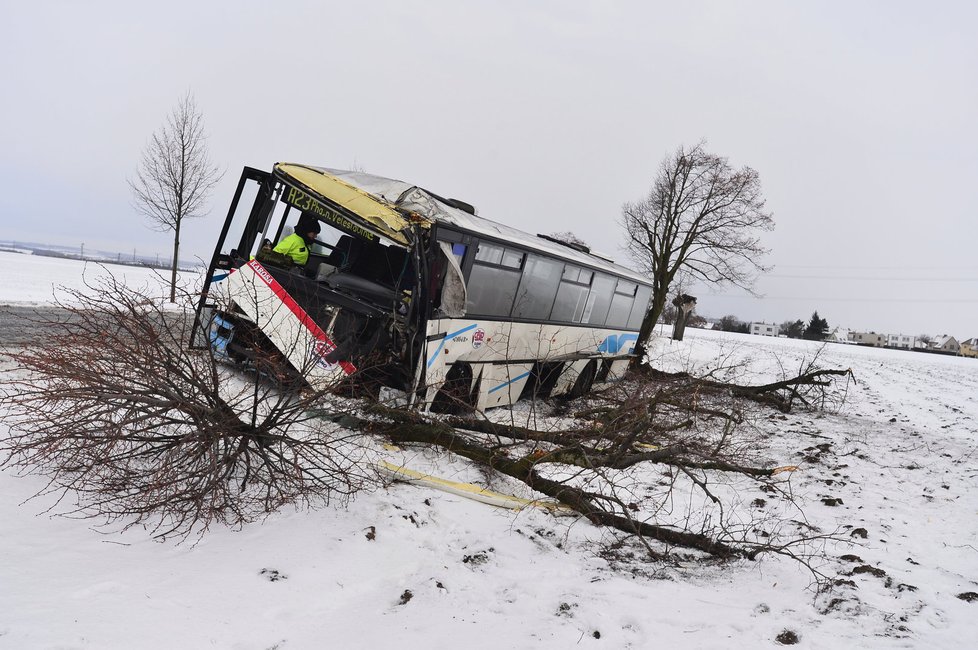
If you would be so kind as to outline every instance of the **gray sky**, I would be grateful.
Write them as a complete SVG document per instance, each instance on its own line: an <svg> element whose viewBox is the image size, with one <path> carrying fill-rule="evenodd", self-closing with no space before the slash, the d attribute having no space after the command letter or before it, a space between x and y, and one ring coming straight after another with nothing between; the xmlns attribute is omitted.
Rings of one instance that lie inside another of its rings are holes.
<svg viewBox="0 0 978 650"><path fill-rule="evenodd" d="M878 331L978 336L978 181L978 5L968 2L463 2L197 2L5 2L0 33L0 144L0 238L167 254L170 236L151 231L132 209L126 178L132 175L141 149L183 92L191 89L205 117L213 160L228 171L211 200L212 215L189 226L182 245L187 254L209 257L241 167L290 161L350 168L405 180L475 204L482 215L533 232L572 230L594 247L624 259L617 219L622 203L641 198L667 152L705 138L710 150L758 170L778 229L765 238L775 270L756 285L764 300L750 299L737 290L698 290L699 312L712 317L732 313L745 320L807 319L816 308L831 324Z"/></svg>

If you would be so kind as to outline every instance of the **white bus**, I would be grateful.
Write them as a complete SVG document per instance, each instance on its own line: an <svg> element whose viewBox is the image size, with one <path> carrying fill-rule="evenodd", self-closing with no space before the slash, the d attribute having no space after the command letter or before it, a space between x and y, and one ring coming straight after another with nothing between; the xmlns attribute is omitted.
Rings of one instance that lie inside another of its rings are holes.
<svg viewBox="0 0 978 650"><path fill-rule="evenodd" d="M653 289L642 276L580 246L529 234L478 216L472 206L404 182L361 173L278 162L270 173L245 167L212 259L197 313L199 342L238 362L248 363L255 344L276 350L312 385L320 388L357 374L406 392L411 403L425 408L459 403L478 410L515 403L521 396L582 395L595 384L615 380L626 371ZM300 214L315 215L322 229L304 267L289 268L261 247L280 240Z"/></svg>

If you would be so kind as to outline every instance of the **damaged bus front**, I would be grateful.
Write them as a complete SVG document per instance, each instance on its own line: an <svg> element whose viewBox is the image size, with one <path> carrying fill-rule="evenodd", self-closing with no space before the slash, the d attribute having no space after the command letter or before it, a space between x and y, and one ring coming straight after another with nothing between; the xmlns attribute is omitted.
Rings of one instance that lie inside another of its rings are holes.
<svg viewBox="0 0 978 650"><path fill-rule="evenodd" d="M256 355L281 355L309 384L322 389L359 370L387 384L410 392L416 379L417 360L422 351L426 316L424 307L434 300L428 293L428 241L432 224L406 208L396 206L414 189L392 181L369 192L362 188L375 177L279 162L270 173L246 167L242 175L210 265L208 281L198 307L198 345L206 345L235 362L257 365ZM290 226L313 219L317 224L315 241L308 242L307 259L300 266L290 257L270 251L274 243L284 239Z"/></svg>

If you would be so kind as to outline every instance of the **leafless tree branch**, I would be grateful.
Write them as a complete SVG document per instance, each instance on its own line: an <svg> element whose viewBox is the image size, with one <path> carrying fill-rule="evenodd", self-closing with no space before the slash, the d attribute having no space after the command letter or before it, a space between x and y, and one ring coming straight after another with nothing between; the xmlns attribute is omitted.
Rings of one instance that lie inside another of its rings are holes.
<svg viewBox="0 0 978 650"><path fill-rule="evenodd" d="M133 196L133 207L148 219L153 229L173 232L174 238L171 280L170 302L176 301L176 276L178 268L180 233L184 220L204 216L206 202L211 192L224 175L210 160L203 120L192 95L189 91L181 98L160 129L154 133L142 153L135 178L128 180Z"/></svg>
<svg viewBox="0 0 978 650"><path fill-rule="evenodd" d="M758 173L749 167L734 169L725 158L709 153L702 142L691 148L682 147L664 160L648 194L643 200L623 205L621 221L627 235L626 250L638 266L650 276L654 286L650 308L643 322L636 347L636 364L641 363L653 328L666 305L672 283L691 277L710 284L731 284L750 291L757 274L768 269L759 262L766 252L759 240L758 232L774 229L773 217L766 211Z"/></svg>

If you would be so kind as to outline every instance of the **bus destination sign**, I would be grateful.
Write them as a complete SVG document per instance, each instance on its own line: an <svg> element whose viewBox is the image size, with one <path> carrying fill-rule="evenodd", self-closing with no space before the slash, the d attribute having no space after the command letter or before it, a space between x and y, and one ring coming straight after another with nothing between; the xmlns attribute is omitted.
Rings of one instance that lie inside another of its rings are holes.
<svg viewBox="0 0 978 650"><path fill-rule="evenodd" d="M290 186L286 186L283 199L286 203L304 211L312 212L320 219L346 232L360 236L372 242L378 239L376 234L358 225L331 208L324 205L309 194Z"/></svg>

